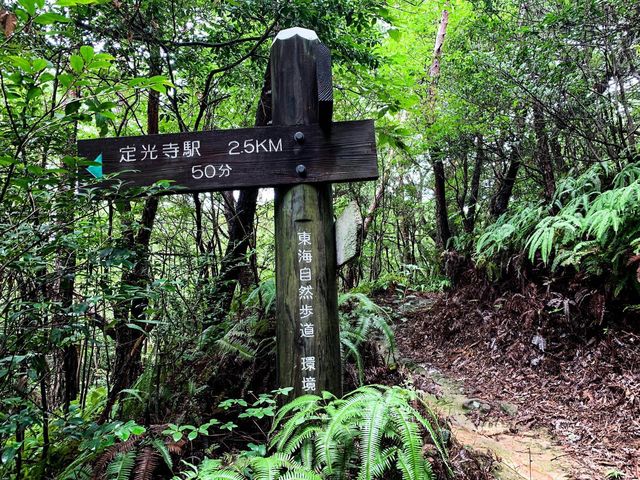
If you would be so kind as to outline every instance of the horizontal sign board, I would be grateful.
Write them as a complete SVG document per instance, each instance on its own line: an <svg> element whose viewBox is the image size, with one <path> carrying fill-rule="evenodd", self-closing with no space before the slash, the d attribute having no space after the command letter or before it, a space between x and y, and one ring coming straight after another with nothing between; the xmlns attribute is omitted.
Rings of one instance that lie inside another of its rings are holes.
<svg viewBox="0 0 640 480"><path fill-rule="evenodd" d="M128 137L108 138L78 141L78 154L97 164L86 169L95 177L117 174L116 180L123 182L123 186L138 187L149 186L161 180L168 180L181 191L190 192L238 189L252 187L265 187L301 183L361 181L378 178L374 125L372 120L333 123L327 132L317 125L279 126ZM111 181L102 183L108 187Z"/></svg>

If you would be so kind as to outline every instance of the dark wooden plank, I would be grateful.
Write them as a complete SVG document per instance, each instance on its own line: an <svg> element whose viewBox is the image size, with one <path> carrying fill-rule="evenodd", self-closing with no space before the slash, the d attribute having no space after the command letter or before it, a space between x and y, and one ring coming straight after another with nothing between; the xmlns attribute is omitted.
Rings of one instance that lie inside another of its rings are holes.
<svg viewBox="0 0 640 480"><path fill-rule="evenodd" d="M120 174L116 177L128 186L148 186L160 180L170 180L184 192L227 190L249 187L265 187L300 183L343 182L375 179L378 175L373 120L334 123L330 131L325 131L318 125L280 126L243 129L84 140L78 142L78 154L92 161L102 154L102 170L104 175ZM304 140L299 142L294 139L296 132L302 132ZM303 177L296 170L299 165L305 165Z"/></svg>
<svg viewBox="0 0 640 480"><path fill-rule="evenodd" d="M294 395L329 391L340 397L342 390L342 378L337 301L335 241L333 223L332 187L329 183L288 186L277 188L275 194L276 274L276 308L278 375L280 387L294 387ZM319 41L313 31L299 29L280 32L273 44L271 52L273 109L273 125L308 124L318 122L320 111L316 80L317 54ZM343 160L336 154L346 145L359 144L365 133L357 131L362 125L358 121L345 124L335 124L331 130L332 142L339 146L330 161L320 152L306 160L310 176L323 169L334 173L321 177L327 181L340 181L341 174L335 174L361 162L362 156L351 155ZM372 124L368 123L362 127L367 131L367 141L360 146L371 154L370 144ZM368 175L376 176L369 156L366 163ZM314 360L313 369L308 365L309 358Z"/></svg>

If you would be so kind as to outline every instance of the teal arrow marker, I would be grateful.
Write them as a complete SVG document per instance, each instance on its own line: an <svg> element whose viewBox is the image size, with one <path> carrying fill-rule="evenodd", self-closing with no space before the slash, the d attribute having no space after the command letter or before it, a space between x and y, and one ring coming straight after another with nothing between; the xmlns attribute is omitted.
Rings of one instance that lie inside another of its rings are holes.
<svg viewBox="0 0 640 480"><path fill-rule="evenodd" d="M100 179L103 175L102 166L102 153L98 155L94 161L94 163L98 163L101 165L97 166L90 166L86 168L87 171L96 178Z"/></svg>

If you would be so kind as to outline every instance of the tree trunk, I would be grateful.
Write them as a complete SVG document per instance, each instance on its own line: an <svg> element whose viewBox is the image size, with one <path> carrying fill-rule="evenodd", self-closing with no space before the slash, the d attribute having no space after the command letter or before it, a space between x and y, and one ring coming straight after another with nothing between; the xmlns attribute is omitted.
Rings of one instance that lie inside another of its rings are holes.
<svg viewBox="0 0 640 480"><path fill-rule="evenodd" d="M451 235L448 219L448 209L446 200L445 181L445 174L443 162L439 159L433 160L435 203L436 213L437 235L436 242L440 248L446 249ZM429 113L433 119L435 107L436 88L440 72L440 60L448 23L448 10L443 10L434 48L432 63L429 72L431 79L428 96L428 102L430 109Z"/></svg>
<svg viewBox="0 0 640 480"><path fill-rule="evenodd" d="M476 156L473 174L470 187L468 209L464 216L463 223L465 232L471 234L474 230L476 218L476 210L479 192L481 174L485 159L484 143L482 135L477 135Z"/></svg>
<svg viewBox="0 0 640 480"><path fill-rule="evenodd" d="M490 207L490 214L496 218L506 212L511 197L517 174L521 164L518 153L512 152L510 159L510 163L505 177L501 180L497 191L491 200Z"/></svg>
<svg viewBox="0 0 640 480"><path fill-rule="evenodd" d="M445 249L447 248L451 235L448 218L448 211L446 199L445 182L445 175L443 162L439 159L433 161L434 180L435 186L434 191L435 197L437 235L437 244L440 248Z"/></svg>
<svg viewBox="0 0 640 480"><path fill-rule="evenodd" d="M524 114L518 114L515 121L516 125L515 140L513 143L509 157L509 165L506 173L501 179L497 190L490 202L490 213L495 219L506 212L513 190L519 169L521 165L521 154L520 156L521 139L524 134L524 123L525 121Z"/></svg>
<svg viewBox="0 0 640 480"><path fill-rule="evenodd" d="M216 280L215 298L211 299L211 307L207 313L204 323L204 327L210 326L223 320L229 312L237 284L245 272L250 271L250 263L246 256L254 230L254 224L258 193L258 189L241 189L238 201L234 202L233 195L227 195L227 216L229 240L221 264L221 273ZM255 126L266 126L271 120L271 88L270 65L267 65L264 81L256 114Z"/></svg>
<svg viewBox="0 0 640 480"><path fill-rule="evenodd" d="M148 305L148 299L144 297L131 299L130 308L124 304L114 312L117 322L115 328L115 355L111 390L108 396L106 405L100 418L100 422L106 421L121 391L131 386L142 372L142 362L141 355L146 331L151 330L148 323L137 323L145 319L145 311ZM123 273L122 284L143 289L150 281L149 245L158 207L159 200L158 196L150 196L145 200L138 230L134 234L133 225L125 225L123 240L126 248L134 253L134 267ZM159 134L159 93L154 90L149 90L147 109L147 134ZM160 75L160 56L158 47L153 47L150 63L150 75ZM123 200L122 208L125 215L130 212L130 200ZM130 323L138 324L143 330L131 328Z"/></svg>
<svg viewBox="0 0 640 480"><path fill-rule="evenodd" d="M534 130L536 137L536 159L542 173L543 181L543 192L545 200L548 204L551 204L556 189L553 165L549 145L549 140L546 128L543 110L541 105L536 102L533 106Z"/></svg>

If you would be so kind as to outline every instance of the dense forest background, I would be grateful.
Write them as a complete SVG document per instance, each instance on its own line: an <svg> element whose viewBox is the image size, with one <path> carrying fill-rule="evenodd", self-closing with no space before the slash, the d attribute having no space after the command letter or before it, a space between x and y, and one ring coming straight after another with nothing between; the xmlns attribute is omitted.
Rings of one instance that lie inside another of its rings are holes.
<svg viewBox="0 0 640 480"><path fill-rule="evenodd" d="M2 478L130 478L172 478L259 478L268 468L293 478L344 478L326 452L333 452L362 478L374 478L395 464L405 478L423 478L431 468L416 445L407 447L414 434L428 439L447 462L439 437L425 411L408 413L414 393L400 389L364 390L345 404L297 404L298 424L287 423L268 450L265 419L272 418L282 391L275 390L273 202L270 190L155 196L167 186L159 185L135 199L106 198L90 187L77 190L77 173L89 164L76 156L77 139L245 127L267 123L259 107L271 41L279 30L297 25L313 29L333 53L334 120L376 119L380 179L375 182L333 185L337 214L354 201L363 217L358 258L339 269L343 359L353 366L347 384L354 388L364 381L365 345L374 332L393 344L389 314L370 299L384 292L435 292L473 286L519 293L546 292L570 336L601 336L620 327L637 332L640 268L640 160L637 142L640 111L639 35L640 3L619 0L441 1L320 0L256 1L146 0L20 0L0 7L0 426ZM342 418L360 418L339 435L327 433L325 458L318 442L309 443L318 430L295 430L346 409ZM361 425L376 417L388 432L371 452L359 453L372 430ZM624 395L620 406L638 414L640 393ZM231 471L232 452L245 451L243 469ZM425 431L397 423L408 414ZM371 404L400 409L381 414ZM368 412L363 420L348 406ZM335 446L347 437L352 448Z"/></svg>

